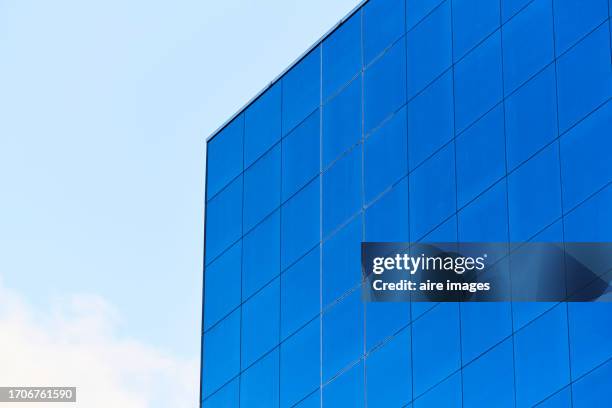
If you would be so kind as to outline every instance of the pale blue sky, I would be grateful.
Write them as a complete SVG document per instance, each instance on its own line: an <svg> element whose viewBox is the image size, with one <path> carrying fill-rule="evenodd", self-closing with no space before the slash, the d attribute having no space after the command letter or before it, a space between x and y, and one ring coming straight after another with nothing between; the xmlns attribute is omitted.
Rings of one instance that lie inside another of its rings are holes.
<svg viewBox="0 0 612 408"><path fill-rule="evenodd" d="M43 309L56 298L82 292L101 296L118 311L120 336L133 338L182 358L196 358L199 352L203 210L204 139L359 2L355 0L165 1L59 1L0 0L0 282L21 294L25 300Z"/></svg>

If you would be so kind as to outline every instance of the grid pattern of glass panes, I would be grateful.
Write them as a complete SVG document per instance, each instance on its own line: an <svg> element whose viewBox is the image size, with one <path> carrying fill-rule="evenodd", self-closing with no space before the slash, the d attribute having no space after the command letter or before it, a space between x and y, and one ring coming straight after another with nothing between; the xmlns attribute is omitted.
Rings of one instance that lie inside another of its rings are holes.
<svg viewBox="0 0 612 408"><path fill-rule="evenodd" d="M205 286L203 325L202 402L204 408L229 407L531 407L580 407L609 406L612 397L612 305L588 303L493 303L487 304L363 303L360 298L360 241L612 241L612 85L610 9L609 0L369 0L208 142L206 203Z"/></svg>

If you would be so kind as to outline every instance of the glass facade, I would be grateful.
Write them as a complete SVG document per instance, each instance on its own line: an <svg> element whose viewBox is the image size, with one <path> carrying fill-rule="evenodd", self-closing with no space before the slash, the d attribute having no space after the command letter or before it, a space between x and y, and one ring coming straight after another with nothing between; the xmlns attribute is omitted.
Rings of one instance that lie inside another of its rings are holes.
<svg viewBox="0 0 612 408"><path fill-rule="evenodd" d="M503 242L548 241L612 241L612 73L610 5L609 0L368 0L207 142L205 257L201 402L203 407L386 407L609 407L612 403L612 303L363 303L360 297L360 242L365 241L480 241Z"/></svg>

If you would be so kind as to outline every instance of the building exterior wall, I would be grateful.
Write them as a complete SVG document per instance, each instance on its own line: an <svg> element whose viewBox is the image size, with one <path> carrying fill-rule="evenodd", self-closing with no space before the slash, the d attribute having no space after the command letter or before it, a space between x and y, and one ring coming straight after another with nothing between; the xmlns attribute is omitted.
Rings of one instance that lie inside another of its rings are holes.
<svg viewBox="0 0 612 408"><path fill-rule="evenodd" d="M369 0L207 142L205 278L203 323L202 404L204 408L229 407L529 407L541 402L543 407L578 407L609 406L612 396L612 304L598 303L363 303L360 298L360 241L471 241L512 242L537 241L612 241L612 84L610 10L609 1L533 0L472 1L468 0Z"/></svg>

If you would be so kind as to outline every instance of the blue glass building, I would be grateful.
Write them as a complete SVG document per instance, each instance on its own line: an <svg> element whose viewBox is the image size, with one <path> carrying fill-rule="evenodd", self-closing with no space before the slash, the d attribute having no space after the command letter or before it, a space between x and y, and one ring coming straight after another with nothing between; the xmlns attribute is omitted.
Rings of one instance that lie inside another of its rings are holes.
<svg viewBox="0 0 612 408"><path fill-rule="evenodd" d="M470 241L513 242L612 241L612 77L610 0L370 0L361 5L207 141L205 257L201 402L203 407L369 407L612 407L612 303L363 303L359 295L361 241Z"/></svg>

